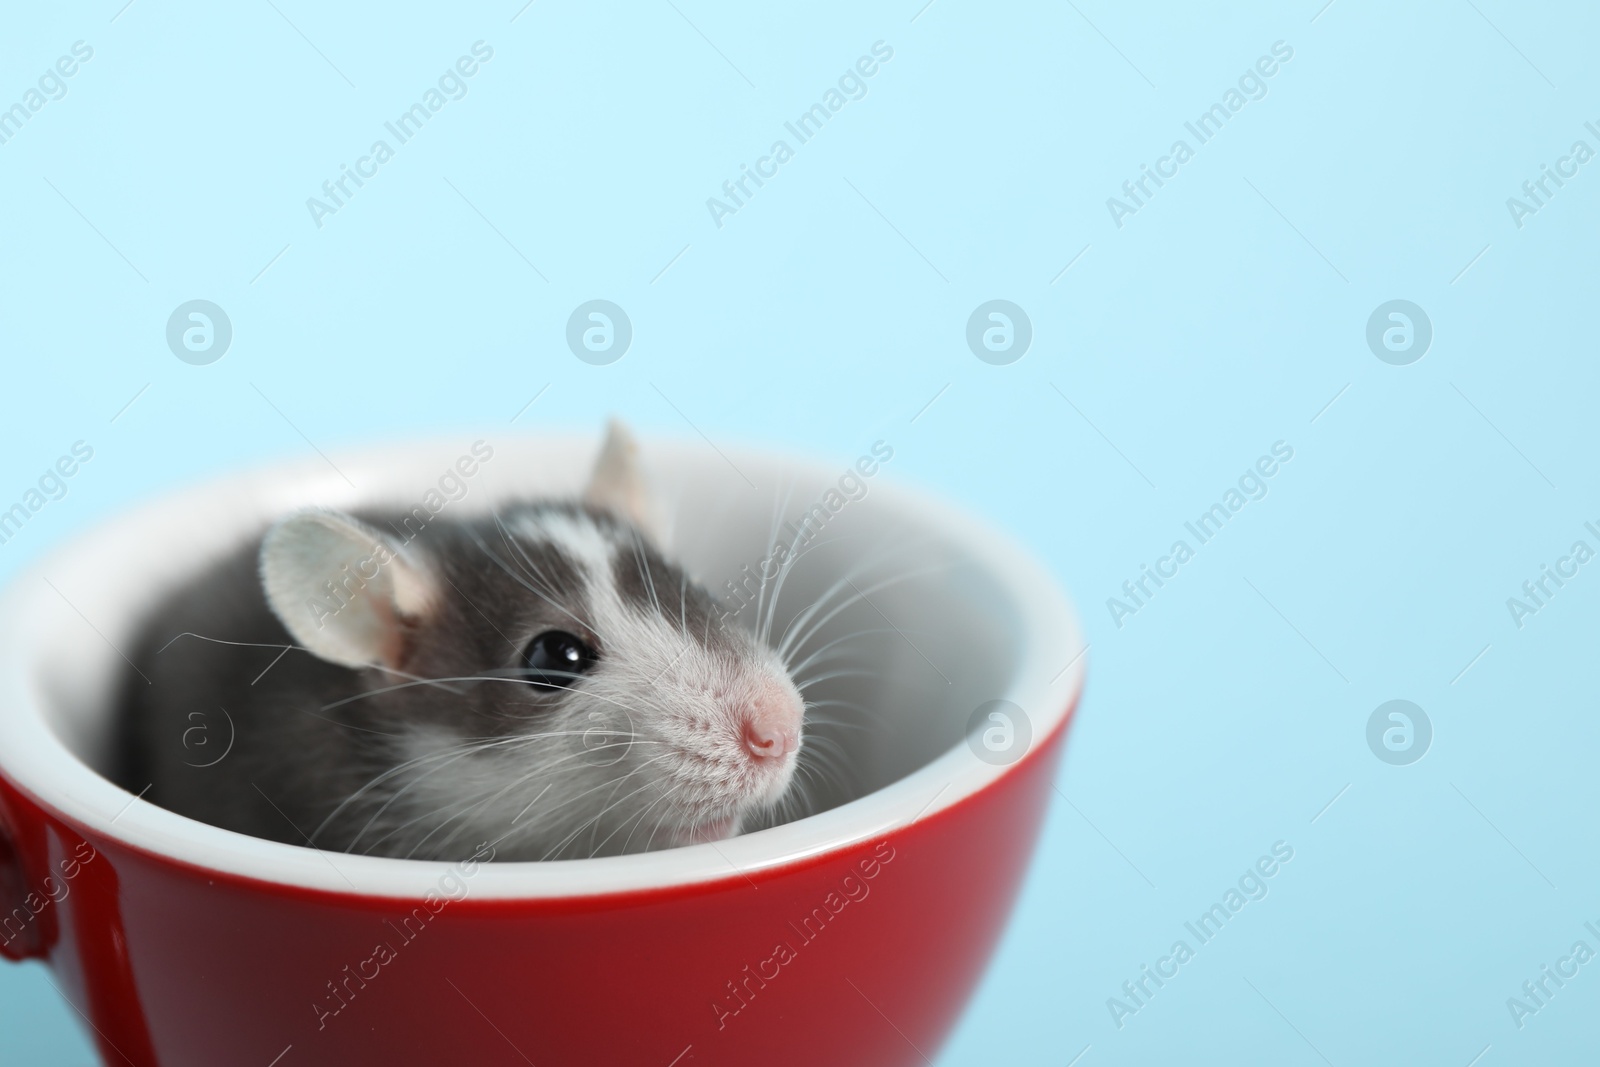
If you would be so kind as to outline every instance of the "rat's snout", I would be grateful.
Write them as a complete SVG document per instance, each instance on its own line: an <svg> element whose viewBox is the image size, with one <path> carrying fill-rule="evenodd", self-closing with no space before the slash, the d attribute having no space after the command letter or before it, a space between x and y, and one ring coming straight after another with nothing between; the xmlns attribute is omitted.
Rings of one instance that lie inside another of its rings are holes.
<svg viewBox="0 0 1600 1067"><path fill-rule="evenodd" d="M743 738L746 749L759 762L781 760L799 749L803 711L797 696L787 687L768 681L757 695L743 710Z"/></svg>
<svg viewBox="0 0 1600 1067"><path fill-rule="evenodd" d="M786 725L777 724L757 713L747 719L744 734L745 745L752 755L761 759L783 757L798 748L798 739L794 730Z"/></svg>

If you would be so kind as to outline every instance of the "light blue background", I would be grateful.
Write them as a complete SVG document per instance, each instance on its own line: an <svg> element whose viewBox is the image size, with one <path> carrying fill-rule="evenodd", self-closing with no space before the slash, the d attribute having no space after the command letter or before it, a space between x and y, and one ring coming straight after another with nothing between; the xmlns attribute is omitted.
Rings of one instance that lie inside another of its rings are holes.
<svg viewBox="0 0 1600 1067"><path fill-rule="evenodd" d="M11 104L78 39L95 55L0 152L1 501L11 503L77 438L96 456L0 553L2 575L133 501L249 462L470 427L590 429L616 411L647 433L751 442L848 461L878 436L895 443L892 478L931 487L1013 531L1046 559L1079 602L1090 639L1090 680L1038 857L1000 951L939 1064L1323 1063L1572 1064L1599 1049L1600 964L1590 964L1519 1031L1505 1003L1599 919L1594 632L1600 564L1590 564L1519 630L1505 602L1597 520L1593 292L1600 163L1590 163L1519 230L1505 202L1599 120L1592 9L1491 0L1184 5L837 4L784 11L689 0L612 7L514 0L425 14L276 0L227 5L111 1L11 10L0 38L0 107ZM1119 1031L1105 1004L1278 839L1296 851L1271 885ZM495 58L320 231L304 203L480 38ZM1147 606L1118 629L1104 604L1279 439L1295 457ZM719 230L704 204L879 39L895 50L868 87ZM80 1065L93 1056L39 967L0 968L0 1026L6 1063ZM1280 39L1294 57L1138 214L1114 226L1105 204ZM1010 367L980 363L963 341L969 312L991 298L1015 300L1032 318L1033 347ZM566 316L595 296L625 307L636 337L620 363L590 367L564 347ZM1425 359L1403 368L1378 361L1363 338L1373 308L1396 297L1422 305L1436 332ZM165 347L167 315L193 297L225 307L236 335L220 363L191 367ZM1390 767L1366 748L1367 716L1391 697L1421 704L1436 734L1420 763Z"/></svg>

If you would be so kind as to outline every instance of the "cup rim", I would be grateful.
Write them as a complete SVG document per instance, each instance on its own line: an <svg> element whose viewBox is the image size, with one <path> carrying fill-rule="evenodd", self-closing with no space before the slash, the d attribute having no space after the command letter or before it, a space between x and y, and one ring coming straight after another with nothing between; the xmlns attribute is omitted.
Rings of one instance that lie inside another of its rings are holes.
<svg viewBox="0 0 1600 1067"><path fill-rule="evenodd" d="M158 551L159 533L182 518L239 507L241 498L252 500L264 518L313 503L343 508L378 498L422 472L437 473L438 459L461 440L451 437L340 451L329 464L315 458L277 461L170 491L128 511L106 517L18 572L0 593L0 775L48 812L92 836L217 876L346 897L422 898L462 863L356 855L261 839L200 822L145 801L105 778L73 752L45 719L49 700L36 666L66 635L38 619L81 617L82 639L97 641L88 617L48 581L49 577ZM916 490L888 481L873 486L880 507L894 508L898 517L938 529L1014 601L1024 645L1004 692L994 694L1027 710L1033 730L1028 750L1015 761L997 766L977 759L962 739L906 776L827 811L726 840L619 856L478 864L471 876L474 899L531 900L604 896L745 880L883 838L909 825L933 819L1040 757L1070 717L1082 691L1087 651L1076 615L1052 574L1025 549L988 523ZM594 434L500 434L493 447L545 457L554 452L589 458L599 441ZM701 442L652 438L646 443L652 466L693 470L726 462ZM741 467L834 480L836 468L764 449L728 449L741 458ZM127 584L100 596L128 610L147 603ZM333 466L380 490L353 493Z"/></svg>

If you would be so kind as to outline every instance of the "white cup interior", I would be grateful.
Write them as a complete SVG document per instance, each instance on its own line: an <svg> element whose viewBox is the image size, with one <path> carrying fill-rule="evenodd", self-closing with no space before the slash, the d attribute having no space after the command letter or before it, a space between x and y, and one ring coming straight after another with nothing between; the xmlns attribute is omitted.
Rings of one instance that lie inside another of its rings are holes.
<svg viewBox="0 0 1600 1067"><path fill-rule="evenodd" d="M855 457L826 468L758 453L717 451L702 442L652 442L644 453L668 510L670 550L695 577L733 604L724 584L747 566L758 571L784 523L822 504L819 532L787 574L771 616L775 636L832 587L842 608L804 645L809 652L836 640L842 659L814 664L798 676L846 671L807 688L807 701L820 703L806 730L827 753L828 774L805 785L808 815L723 842L621 857L484 865L474 878L473 893L497 897L573 895L723 878L869 838L957 802L1007 770L976 758L965 741L972 711L987 700L1006 699L1024 709L1035 743L1055 730L1077 696L1084 666L1077 623L1055 584L1023 551L979 522L893 485L892 461L868 477L844 478ZM142 615L169 589L254 534L274 517L303 506L416 505L474 440L470 436L264 468L158 500L80 537L17 578L0 602L0 769L30 793L79 823L145 849L266 881L377 895L415 896L437 881L444 864L340 854L326 855L205 825L135 799L100 773L111 766L117 686ZM571 495L580 488L598 444L594 438L490 438L494 452L440 515L480 513L512 498ZM738 623L755 625L768 608L754 603L740 610Z"/></svg>

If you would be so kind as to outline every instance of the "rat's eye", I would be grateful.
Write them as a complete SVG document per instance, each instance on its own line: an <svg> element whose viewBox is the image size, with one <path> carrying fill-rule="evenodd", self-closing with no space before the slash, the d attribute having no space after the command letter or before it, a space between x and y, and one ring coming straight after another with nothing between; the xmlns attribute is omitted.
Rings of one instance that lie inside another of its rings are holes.
<svg viewBox="0 0 1600 1067"><path fill-rule="evenodd" d="M578 637L568 632L552 630L538 635L529 645L524 655L524 663L530 674L530 680L536 683L564 686L589 669L598 657L596 651Z"/></svg>

